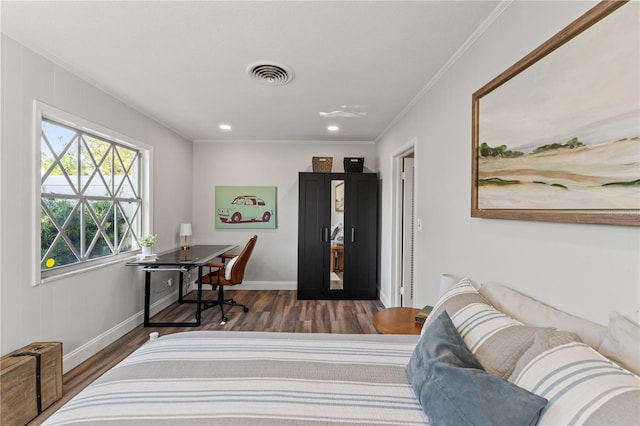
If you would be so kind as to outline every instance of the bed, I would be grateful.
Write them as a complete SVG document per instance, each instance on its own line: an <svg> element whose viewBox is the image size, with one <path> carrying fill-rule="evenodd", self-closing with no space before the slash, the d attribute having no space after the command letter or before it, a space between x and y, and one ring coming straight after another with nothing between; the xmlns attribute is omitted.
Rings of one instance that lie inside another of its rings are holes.
<svg viewBox="0 0 640 426"><path fill-rule="evenodd" d="M90 424L150 424L157 425L220 424L227 425L250 424L272 425L341 424L411 425L416 424L638 424L640 420L640 380L638 374L638 326L614 314L608 328L563 313L510 289L499 286L476 286L464 278L441 297L426 321L422 336L313 334L254 332L193 331L166 335L150 341L83 390L45 421L44 425ZM524 317L517 319L504 312L509 310Z"/></svg>
<svg viewBox="0 0 640 426"><path fill-rule="evenodd" d="M76 396L44 423L50 425L79 423L128 424L311 424L326 423L383 424L396 425L425 424L427 420L407 380L405 369L419 336L306 334L258 332L193 331L166 335L144 345Z"/></svg>

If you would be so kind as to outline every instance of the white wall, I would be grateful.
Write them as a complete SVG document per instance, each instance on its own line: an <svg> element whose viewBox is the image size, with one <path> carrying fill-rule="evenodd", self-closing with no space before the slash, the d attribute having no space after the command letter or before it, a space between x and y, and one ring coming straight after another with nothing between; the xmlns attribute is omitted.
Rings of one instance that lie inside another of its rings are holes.
<svg viewBox="0 0 640 426"><path fill-rule="evenodd" d="M144 289L141 272L122 263L34 287L31 281L31 241L34 230L31 195L39 183L34 181L32 174L32 155L33 99L38 100L89 121L152 146L154 150L154 172L153 214L154 230L159 235L158 252L177 246L179 224L191 220L191 174L183 172L191 168L192 144L109 95L3 35L2 40L2 140L0 148L0 293L1 342L0 352L4 354L34 341L62 341L65 357L64 370L68 370L141 322ZM175 296L175 288L153 288L152 302L170 300Z"/></svg>
<svg viewBox="0 0 640 426"><path fill-rule="evenodd" d="M243 246L253 233L258 234L258 240L251 259L247 267L245 281L239 288L295 289L297 280L298 189L298 172L311 171L311 160L313 156L333 156L333 172L343 172L343 157L365 157L365 168L375 172L378 166L375 156L376 146L371 143L336 143L300 141L254 141L242 142L195 142L193 153L193 221L194 243L231 243ZM216 185L263 186L277 186L277 229L253 229L241 230L215 229L214 191Z"/></svg>
<svg viewBox="0 0 640 426"><path fill-rule="evenodd" d="M310 169L311 156L334 156L334 171L340 171L343 156L365 156L367 168L382 172L382 290L387 296L391 288L391 155L415 137L417 142L416 153L417 217L422 219L424 230L416 237L416 306L434 302L441 272L465 274L479 281L503 282L563 309L604 324L612 308L636 319L640 296L640 229L627 227L509 221L470 218L471 94L596 3L584 2L512 2L502 14L427 93L382 139L378 145L353 143L333 144L306 142L224 142L192 144L95 87L2 35L2 141L0 147L0 352L4 354L33 341L63 340L66 371L141 321L143 285L139 271L121 264L35 287L30 283L32 216L30 195L35 184L30 171L33 98L141 141L154 147L154 231L159 235L158 252L178 245L178 223L193 221L195 243L232 243L243 245L253 231L214 230L214 189L216 185L273 185L278 187L278 229L255 231L260 237L245 277L252 288L296 287L298 172ZM152 301L171 301L173 289L157 288Z"/></svg>
<svg viewBox="0 0 640 426"><path fill-rule="evenodd" d="M594 5L594 2L537 2L529 1L511 3L482 35L426 93L424 97L382 138L378 149L383 190L382 279L384 293L389 296L391 288L391 155L413 138L417 138L416 158L417 216L423 220L423 231L416 234L416 307L434 302L437 295L439 275L444 272L466 275L480 282L492 281L506 284L555 306L599 323L607 324L609 310L618 310L637 321L640 302L640 228L634 227L548 223L470 218L471 180L471 94L505 70Z"/></svg>

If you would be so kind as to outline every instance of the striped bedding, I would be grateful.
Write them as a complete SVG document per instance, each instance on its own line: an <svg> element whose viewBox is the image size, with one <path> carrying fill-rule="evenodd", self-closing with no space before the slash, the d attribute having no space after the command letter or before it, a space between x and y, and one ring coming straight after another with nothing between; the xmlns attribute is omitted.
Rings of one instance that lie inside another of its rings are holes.
<svg viewBox="0 0 640 426"><path fill-rule="evenodd" d="M548 403L539 421L538 425L640 425L640 378L608 360L584 343L572 342L556 346L545 341L549 336L539 335L531 349L532 356L525 356L519 364L512 381L517 385L547 399Z"/></svg>
<svg viewBox="0 0 640 426"><path fill-rule="evenodd" d="M407 381L405 369L419 336L309 334L250 332L195 331L167 335L143 346L97 380L66 404L43 424L50 425L79 424L145 424L162 425L221 424L228 425L251 424L277 425L296 424L379 424L398 425L427 424L427 418Z"/></svg>

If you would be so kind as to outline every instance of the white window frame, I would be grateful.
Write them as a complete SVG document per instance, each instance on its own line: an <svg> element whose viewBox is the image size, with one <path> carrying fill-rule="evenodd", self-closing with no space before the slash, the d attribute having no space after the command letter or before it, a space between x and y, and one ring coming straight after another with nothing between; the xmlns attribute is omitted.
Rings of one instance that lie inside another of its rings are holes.
<svg viewBox="0 0 640 426"><path fill-rule="evenodd" d="M38 285L72 276L126 261L133 257L132 252L120 253L102 258L61 267L50 271L41 271L41 228L40 224L41 204L41 148L42 122L43 118L98 136L104 140L117 143L138 150L141 154L141 191L140 195L142 199L140 215L142 223L140 232L144 235L153 234L152 211L152 183L153 147L127 136L39 101L34 101L34 117L32 154L33 162L33 190L32 203L33 221L33 232L31 240L32 248L32 285Z"/></svg>

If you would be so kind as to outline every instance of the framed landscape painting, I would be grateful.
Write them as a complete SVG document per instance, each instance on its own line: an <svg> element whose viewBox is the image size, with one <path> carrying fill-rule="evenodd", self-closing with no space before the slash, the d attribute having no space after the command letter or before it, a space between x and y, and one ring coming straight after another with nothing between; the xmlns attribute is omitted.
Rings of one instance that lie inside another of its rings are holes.
<svg viewBox="0 0 640 426"><path fill-rule="evenodd" d="M276 186L215 186L215 229L276 229Z"/></svg>
<svg viewBox="0 0 640 426"><path fill-rule="evenodd" d="M640 226L640 26L638 21L640 2L602 2L485 86L473 94L472 217Z"/></svg>

